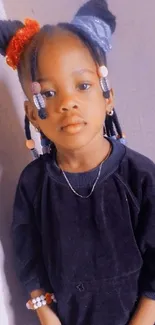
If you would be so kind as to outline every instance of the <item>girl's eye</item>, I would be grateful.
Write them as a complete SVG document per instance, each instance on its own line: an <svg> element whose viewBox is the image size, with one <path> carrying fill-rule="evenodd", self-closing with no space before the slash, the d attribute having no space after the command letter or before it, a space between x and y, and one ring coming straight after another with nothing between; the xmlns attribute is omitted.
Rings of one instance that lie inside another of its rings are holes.
<svg viewBox="0 0 155 325"><path fill-rule="evenodd" d="M78 86L79 90L88 90L91 86L91 85L87 83L83 83Z"/></svg>
<svg viewBox="0 0 155 325"><path fill-rule="evenodd" d="M48 91L42 92L42 95L46 97L47 98L54 97L56 93L55 91L51 90L52 91Z"/></svg>

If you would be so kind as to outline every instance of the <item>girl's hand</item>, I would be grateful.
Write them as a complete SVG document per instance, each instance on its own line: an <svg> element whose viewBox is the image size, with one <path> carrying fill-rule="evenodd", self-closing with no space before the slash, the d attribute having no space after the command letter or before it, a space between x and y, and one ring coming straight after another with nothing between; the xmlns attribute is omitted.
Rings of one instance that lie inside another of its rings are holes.
<svg viewBox="0 0 155 325"><path fill-rule="evenodd" d="M130 325L153 325L155 322L155 300L152 300L146 297L142 297L140 301L137 309L134 316L129 324Z"/></svg>
<svg viewBox="0 0 155 325"><path fill-rule="evenodd" d="M56 314L46 305L47 306L42 307L37 310L37 314L39 318L41 325L61 325L61 323Z"/></svg>

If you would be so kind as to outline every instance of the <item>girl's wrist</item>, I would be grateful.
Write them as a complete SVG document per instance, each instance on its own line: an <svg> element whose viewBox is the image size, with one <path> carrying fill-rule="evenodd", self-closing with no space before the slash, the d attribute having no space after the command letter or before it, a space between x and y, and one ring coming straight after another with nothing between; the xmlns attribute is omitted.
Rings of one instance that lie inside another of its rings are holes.
<svg viewBox="0 0 155 325"><path fill-rule="evenodd" d="M30 293L30 297L33 299L34 298L36 298L40 296L45 294L45 290L43 289L38 289L36 290L35 290Z"/></svg>
<svg viewBox="0 0 155 325"><path fill-rule="evenodd" d="M27 309L31 310L36 311L41 308L45 307L47 305L52 305L53 302L57 302L56 301L55 297L53 293L46 293L44 292L46 291L38 289L40 290L35 290L30 294L31 296L31 298L26 304Z"/></svg>

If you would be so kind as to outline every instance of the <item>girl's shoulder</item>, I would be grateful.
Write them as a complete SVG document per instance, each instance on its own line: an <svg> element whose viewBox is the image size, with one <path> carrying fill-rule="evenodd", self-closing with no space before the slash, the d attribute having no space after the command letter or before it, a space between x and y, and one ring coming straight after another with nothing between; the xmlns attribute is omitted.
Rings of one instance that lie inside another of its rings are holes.
<svg viewBox="0 0 155 325"><path fill-rule="evenodd" d="M27 183L35 181L36 179L41 177L41 176L44 172L44 161L42 156L39 157L39 158L33 161L27 165L24 169L21 174L20 179L22 182Z"/></svg>
<svg viewBox="0 0 155 325"><path fill-rule="evenodd" d="M139 202L146 196L148 197L154 195L155 197L155 165L153 161L147 157L131 149L126 147L125 154L122 160L116 173L119 180L128 190Z"/></svg>
<svg viewBox="0 0 155 325"><path fill-rule="evenodd" d="M121 164L121 168L127 169L131 175L131 173L135 173L143 175L145 174L148 175L152 175L155 179L155 163L150 159L144 155L133 150L127 147L126 148L126 152L122 160Z"/></svg>
<svg viewBox="0 0 155 325"><path fill-rule="evenodd" d="M113 162L112 166L115 171L114 173L116 173L125 179L133 179L136 183L136 180L141 179L145 177L151 177L155 179L155 163L150 159L142 154L137 152L115 140L116 141L112 141L113 149L112 158Z"/></svg>
<svg viewBox="0 0 155 325"><path fill-rule="evenodd" d="M21 191L25 193L25 194L29 199L30 201L33 200L40 188L41 188L45 174L45 166L43 156L40 156L39 158L33 161L26 166L22 172L19 179L17 188L17 192Z"/></svg>
<svg viewBox="0 0 155 325"><path fill-rule="evenodd" d="M144 198L149 198L153 196L155 201L155 163L145 156L127 147L124 147L124 153L114 173L112 174L114 178L118 183L123 191L124 191L125 195L129 196L132 200L132 201L138 209L138 212L143 202ZM117 147L124 146L121 144L116 144Z"/></svg>

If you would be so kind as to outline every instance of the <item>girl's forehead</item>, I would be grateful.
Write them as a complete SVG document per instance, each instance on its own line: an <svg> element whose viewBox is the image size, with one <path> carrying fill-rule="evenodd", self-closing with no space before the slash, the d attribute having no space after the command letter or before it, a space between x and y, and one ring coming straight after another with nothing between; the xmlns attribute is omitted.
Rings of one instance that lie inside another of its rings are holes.
<svg viewBox="0 0 155 325"><path fill-rule="evenodd" d="M69 32L62 32L57 32L53 35L43 42L42 46L40 48L38 58L38 72L42 74L42 73L46 73L52 69L54 73L54 71L60 68L64 71L66 68L72 70L70 69L75 69L76 66L80 68L90 68L95 69L96 65L90 52L84 43L75 35Z"/></svg>

